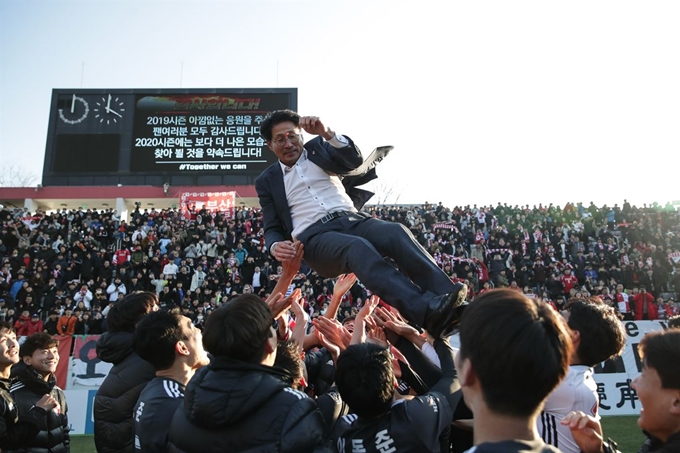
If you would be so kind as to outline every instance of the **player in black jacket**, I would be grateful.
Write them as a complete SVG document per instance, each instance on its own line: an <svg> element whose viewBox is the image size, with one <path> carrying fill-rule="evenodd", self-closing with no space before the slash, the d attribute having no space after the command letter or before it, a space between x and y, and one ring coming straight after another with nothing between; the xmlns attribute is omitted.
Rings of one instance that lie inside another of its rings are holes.
<svg viewBox="0 0 680 453"><path fill-rule="evenodd" d="M25 340L20 350L20 354L23 361L13 372L18 380L11 386L10 391L15 401L20 414L29 412L45 394L49 394L56 400L57 404L55 408L47 412L45 421L36 437L19 450L34 453L59 453L70 452L70 441L66 399L64 393L56 384L55 372L59 361L58 342L49 334L41 332L32 335Z"/></svg>
<svg viewBox="0 0 680 453"><path fill-rule="evenodd" d="M94 404L94 434L96 450L100 453L131 453L133 449L133 409L143 389L154 376L155 372L152 365L139 357L133 350L133 334L136 324L147 314L158 309L156 293L146 292L136 292L127 295L120 301L114 304L107 317L108 332L101 336L97 344L97 354L100 360L115 364L96 393Z"/></svg>
<svg viewBox="0 0 680 453"><path fill-rule="evenodd" d="M203 345L212 356L210 365L198 370L187 386L184 403L176 412L170 427L169 452L243 451L291 452L302 453L314 451L324 440L325 424L315 402L303 393L293 389L285 383L280 369L272 367L276 355L277 338L273 323L273 317L267 304L254 294L244 294L215 310L208 319L203 334Z"/></svg>
<svg viewBox="0 0 680 453"><path fill-rule="evenodd" d="M46 413L56 405L56 401L50 395L45 395L36 403L34 407L20 417L14 399L9 390L15 379L10 377L11 367L19 362L19 347L11 324L0 320L0 450L9 450L21 448L36 437L39 431L39 426L44 426Z"/></svg>
<svg viewBox="0 0 680 453"><path fill-rule="evenodd" d="M156 377L147 384L140 396L134 410L134 445L135 451L147 453L165 453L170 423L177 408L183 402L185 387L197 369L210 363L207 354L203 348L201 331L194 326L191 319L174 312L162 312L158 311L147 316L140 321L135 330L134 343L135 352L142 358L152 364L156 370Z"/></svg>

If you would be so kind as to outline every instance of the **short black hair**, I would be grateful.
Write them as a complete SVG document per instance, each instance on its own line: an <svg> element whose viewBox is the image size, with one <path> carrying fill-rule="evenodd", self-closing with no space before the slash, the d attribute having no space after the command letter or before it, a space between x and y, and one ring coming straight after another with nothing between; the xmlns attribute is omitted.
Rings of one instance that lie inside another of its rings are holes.
<svg viewBox="0 0 680 453"><path fill-rule="evenodd" d="M571 301L566 305L570 313L568 323L570 329L580 333L580 342L576 352L583 365L591 367L606 360L620 355L625 345L626 335L624 327L614 309L597 298L591 298L586 301Z"/></svg>
<svg viewBox="0 0 680 453"><path fill-rule="evenodd" d="M217 357L225 357L249 363L260 363L264 354L266 340L272 336L273 317L268 305L264 301L254 294L244 294L234 298L214 311L207 319L203 334L203 343L205 350Z"/></svg>
<svg viewBox="0 0 680 453"><path fill-rule="evenodd" d="M676 316L669 317L667 321L668 328L679 328L680 326L680 315L674 315Z"/></svg>
<svg viewBox="0 0 680 453"><path fill-rule="evenodd" d="M672 389L680 389L680 329L676 328L671 329L651 332L645 335L638 346L639 353L644 362L645 366L652 368L658 373L663 388Z"/></svg>
<svg viewBox="0 0 680 453"><path fill-rule="evenodd" d="M282 377L284 381L294 389L298 389L303 376L303 363L299 346L296 341L289 340L285 341L279 341L277 347L277 353L274 366L282 368L287 372L285 376Z"/></svg>
<svg viewBox="0 0 680 453"><path fill-rule="evenodd" d="M460 362L468 358L481 384L483 398L491 411L501 414L522 417L531 416L539 410L543 401L565 376L568 369L572 346L565 322L547 303L508 289L494 289L483 294L472 301L463 313L460 325Z"/></svg>
<svg viewBox="0 0 680 453"><path fill-rule="evenodd" d="M31 357L36 350L48 349L54 347L58 347L59 341L46 332L39 332L27 337L23 344L21 345L19 353L21 357Z"/></svg>
<svg viewBox="0 0 680 453"><path fill-rule="evenodd" d="M12 323L8 322L3 320L4 321L0 321L0 330L4 329L8 331L8 332L12 332L16 333L16 332Z"/></svg>
<svg viewBox="0 0 680 453"><path fill-rule="evenodd" d="M286 109L284 110L279 110L271 112L264 119L260 126L260 133L266 141L272 141L272 131L273 127L280 123L291 121L295 126L299 126L300 115L292 110Z"/></svg>
<svg viewBox="0 0 680 453"><path fill-rule="evenodd" d="M129 294L112 306L107 316L107 330L111 332L134 332L136 324L146 315L153 310L153 307L158 304L158 299L156 293L145 291L136 291Z"/></svg>
<svg viewBox="0 0 680 453"><path fill-rule="evenodd" d="M393 398L395 378L389 351L381 346L369 343L363 343L349 346L338 358L336 369L335 381L342 398L357 415L364 418L371 418L387 413L390 409Z"/></svg>
<svg viewBox="0 0 680 453"><path fill-rule="evenodd" d="M178 341L188 340L188 338L181 324L183 317L175 310L169 311L159 311L151 313L141 319L135 328L133 344L134 350L140 357L153 365L156 371L169 369L174 364L175 358L175 347Z"/></svg>

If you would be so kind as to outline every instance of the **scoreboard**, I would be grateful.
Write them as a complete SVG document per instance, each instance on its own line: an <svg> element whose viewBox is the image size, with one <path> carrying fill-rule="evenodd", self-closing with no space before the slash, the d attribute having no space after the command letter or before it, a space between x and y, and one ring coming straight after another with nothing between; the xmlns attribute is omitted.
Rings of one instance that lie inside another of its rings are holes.
<svg viewBox="0 0 680 453"><path fill-rule="evenodd" d="M260 124L268 112L281 109L297 109L297 88L270 89L110 89L57 89L53 90L43 174L43 185L160 185L166 182L175 185L235 185L252 184L258 174L277 159L260 136Z"/></svg>

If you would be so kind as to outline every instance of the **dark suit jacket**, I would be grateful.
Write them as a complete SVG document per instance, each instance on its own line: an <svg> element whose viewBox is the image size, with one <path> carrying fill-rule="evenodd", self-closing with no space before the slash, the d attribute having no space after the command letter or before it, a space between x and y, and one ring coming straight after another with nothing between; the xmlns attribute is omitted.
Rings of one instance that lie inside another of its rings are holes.
<svg viewBox="0 0 680 453"><path fill-rule="evenodd" d="M370 161L365 162L359 150L350 138L345 136L349 142L349 146L342 148L336 148L318 136L304 145L309 160L328 172L343 176L343 184L355 207L360 210L373 193L356 187L376 178L375 166L389 151L392 147L385 148L382 153L372 153ZM293 229L292 220L286 196L282 170L279 161L269 167L256 179L255 184L263 214L263 218L265 233L265 239L267 250L275 242L290 240Z"/></svg>

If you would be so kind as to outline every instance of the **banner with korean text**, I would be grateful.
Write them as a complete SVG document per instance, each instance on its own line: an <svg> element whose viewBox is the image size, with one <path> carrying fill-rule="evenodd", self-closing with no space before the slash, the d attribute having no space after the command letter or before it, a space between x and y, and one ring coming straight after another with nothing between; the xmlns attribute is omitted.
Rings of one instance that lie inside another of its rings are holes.
<svg viewBox="0 0 680 453"><path fill-rule="evenodd" d="M218 212L224 213L229 218L233 218L235 214L235 201L236 193L232 191L230 192L183 192L180 197L180 207L182 216L186 219L201 221L206 219L198 219L197 217L202 209L204 209L214 216Z"/></svg>

